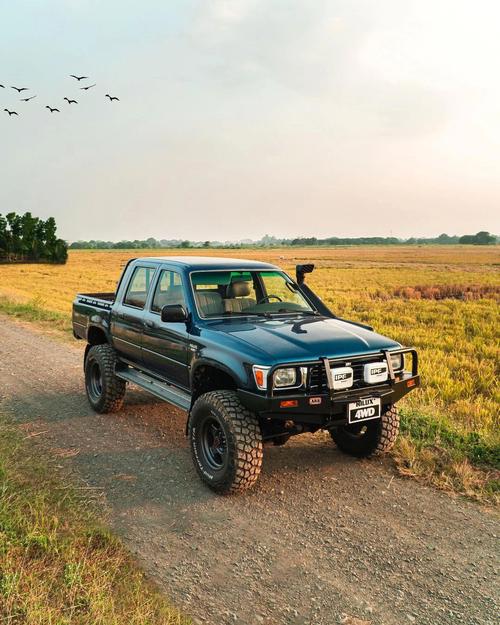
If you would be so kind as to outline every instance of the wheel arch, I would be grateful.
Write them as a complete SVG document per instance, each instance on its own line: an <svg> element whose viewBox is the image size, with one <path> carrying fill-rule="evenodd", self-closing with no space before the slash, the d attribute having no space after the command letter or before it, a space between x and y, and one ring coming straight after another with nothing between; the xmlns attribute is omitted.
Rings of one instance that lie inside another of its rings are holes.
<svg viewBox="0 0 500 625"><path fill-rule="evenodd" d="M87 344L85 348L84 359L83 363L85 369L85 365L89 351L93 346L101 344L109 343L107 335L105 331L102 327L91 325L87 331Z"/></svg>
<svg viewBox="0 0 500 625"><path fill-rule="evenodd" d="M191 407L198 397L207 392L214 390L236 390L238 387L238 381L235 373L220 363L207 360L199 360L196 364L191 373L191 388L192 394Z"/></svg>

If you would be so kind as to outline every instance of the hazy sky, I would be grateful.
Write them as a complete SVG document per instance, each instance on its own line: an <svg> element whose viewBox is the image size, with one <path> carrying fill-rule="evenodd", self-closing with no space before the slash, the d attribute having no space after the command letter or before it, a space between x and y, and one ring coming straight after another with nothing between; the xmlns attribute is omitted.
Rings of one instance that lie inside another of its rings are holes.
<svg viewBox="0 0 500 625"><path fill-rule="evenodd" d="M20 112L19 118L0 115L0 212L31 210L35 215L57 217L60 235L66 239L187 238L195 240L257 238L266 233L282 236L436 235L444 231L460 234L484 229L500 233L500 7L494 0L167 0L150 1L106 0L16 0L0 6L0 85L0 105ZM70 74L87 74L98 86L84 93ZM24 104L9 86L27 86L38 98ZM62 113L50 115L44 105L58 106ZM80 103L69 107L62 97L75 97ZM120 103L106 101L105 92L120 97Z"/></svg>

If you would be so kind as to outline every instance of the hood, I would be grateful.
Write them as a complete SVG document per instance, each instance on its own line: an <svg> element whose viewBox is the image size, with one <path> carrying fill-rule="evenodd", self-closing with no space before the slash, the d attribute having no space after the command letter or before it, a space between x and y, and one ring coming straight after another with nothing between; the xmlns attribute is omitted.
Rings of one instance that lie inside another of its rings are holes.
<svg viewBox="0 0 500 625"><path fill-rule="evenodd" d="M240 351L257 352L267 356L266 361L258 364L273 364L284 362L315 360L321 357L339 358L372 353L385 349L398 349L400 344L386 337L344 321L323 317L308 317L304 319L261 319L254 321L227 320L211 325L210 329L226 335L229 343L238 343L234 347Z"/></svg>

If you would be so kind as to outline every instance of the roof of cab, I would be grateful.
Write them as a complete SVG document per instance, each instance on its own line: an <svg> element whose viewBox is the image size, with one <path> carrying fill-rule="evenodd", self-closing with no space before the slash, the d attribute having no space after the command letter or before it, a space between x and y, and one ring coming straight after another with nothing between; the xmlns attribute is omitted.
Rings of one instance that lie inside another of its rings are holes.
<svg viewBox="0 0 500 625"><path fill-rule="evenodd" d="M151 262L159 262L186 267L191 270L204 270L225 269L230 270L249 269L262 270L277 269L276 265L255 261L223 257L181 256L159 256L157 257L144 257L135 259L136 262L144 261Z"/></svg>

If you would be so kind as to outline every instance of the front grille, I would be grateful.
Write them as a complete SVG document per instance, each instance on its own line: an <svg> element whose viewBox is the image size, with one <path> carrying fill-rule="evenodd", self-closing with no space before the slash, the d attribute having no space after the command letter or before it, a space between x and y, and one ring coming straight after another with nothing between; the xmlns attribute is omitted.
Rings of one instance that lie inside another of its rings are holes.
<svg viewBox="0 0 500 625"><path fill-rule="evenodd" d="M351 362L347 359L344 361L330 361L331 368L336 368L346 366L350 366L353 370L353 385L345 391L362 388L368 386L363 377L364 365L370 363L379 362L383 361L383 357L379 356L374 356L360 361ZM328 388L325 369L322 363L318 363L309 367L308 383L307 387L309 393L320 393L327 392Z"/></svg>

